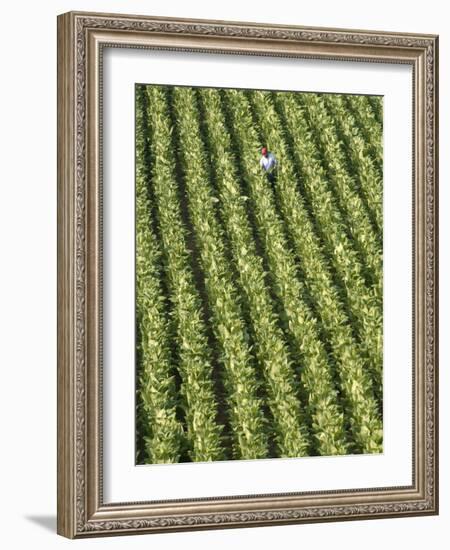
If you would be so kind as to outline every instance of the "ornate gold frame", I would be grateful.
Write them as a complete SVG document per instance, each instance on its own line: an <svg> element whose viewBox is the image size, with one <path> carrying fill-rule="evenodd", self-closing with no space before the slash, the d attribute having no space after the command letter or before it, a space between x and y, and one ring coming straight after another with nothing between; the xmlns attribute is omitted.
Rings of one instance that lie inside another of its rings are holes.
<svg viewBox="0 0 450 550"><path fill-rule="evenodd" d="M438 347L438 257L437 119L438 109L438 36L214 21L71 12L58 16L58 533L71 538L93 536L172 531L420 515L438 513L438 389L437 385ZM268 496L220 498L187 501L104 504L102 500L101 365L101 295L102 291L101 234L101 106L100 102L102 49L105 45L207 52L356 60L410 64L413 68L414 105L413 257L414 261L413 301L414 425L413 486Z"/></svg>

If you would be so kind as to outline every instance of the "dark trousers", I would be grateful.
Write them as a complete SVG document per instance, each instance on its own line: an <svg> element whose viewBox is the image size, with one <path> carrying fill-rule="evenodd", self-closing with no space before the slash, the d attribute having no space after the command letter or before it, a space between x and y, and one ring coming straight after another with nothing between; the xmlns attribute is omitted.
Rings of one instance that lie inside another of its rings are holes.
<svg viewBox="0 0 450 550"><path fill-rule="evenodd" d="M267 172L267 178L272 187L274 187L275 182L276 178L276 175L274 171L270 172Z"/></svg>

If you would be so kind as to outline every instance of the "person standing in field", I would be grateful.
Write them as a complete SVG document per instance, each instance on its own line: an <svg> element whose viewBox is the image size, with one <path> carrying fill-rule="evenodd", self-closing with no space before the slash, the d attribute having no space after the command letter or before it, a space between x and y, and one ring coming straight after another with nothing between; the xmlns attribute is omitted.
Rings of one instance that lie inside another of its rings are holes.
<svg viewBox="0 0 450 550"><path fill-rule="evenodd" d="M260 165L264 172L265 172L270 183L273 185L275 181L276 171L277 165L277 161L273 153L268 151L267 147L262 147L261 154Z"/></svg>

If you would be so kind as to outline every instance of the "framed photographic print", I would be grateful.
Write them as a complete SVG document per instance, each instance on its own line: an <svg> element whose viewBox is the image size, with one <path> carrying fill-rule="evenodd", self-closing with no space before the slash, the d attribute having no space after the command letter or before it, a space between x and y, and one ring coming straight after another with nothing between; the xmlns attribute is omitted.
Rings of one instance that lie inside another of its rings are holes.
<svg viewBox="0 0 450 550"><path fill-rule="evenodd" d="M58 17L58 533L70 538L137 533L436 514L438 510L437 249L437 191L438 37L429 35L71 12Z"/></svg>

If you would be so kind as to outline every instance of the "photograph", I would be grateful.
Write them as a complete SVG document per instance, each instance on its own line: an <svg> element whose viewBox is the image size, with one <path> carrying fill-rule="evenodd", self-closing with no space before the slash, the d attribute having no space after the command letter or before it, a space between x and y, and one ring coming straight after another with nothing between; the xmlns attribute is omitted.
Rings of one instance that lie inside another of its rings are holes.
<svg viewBox="0 0 450 550"><path fill-rule="evenodd" d="M450 172L450 129L449 72L441 68L450 58L449 18L445 2L413 0L407 4L381 0L372 5L355 0L306 2L251 0L237 2L106 0L19 1L2 4L2 163L2 298L2 411L2 517L4 549L65 550L77 539L81 550L154 550L387 550L399 542L407 550L443 550L450 537L450 481L445 464L450 463L450 400L444 396L450 385L450 299L450 214Z"/></svg>
<svg viewBox="0 0 450 550"><path fill-rule="evenodd" d="M383 453L383 96L136 83L135 87L135 212L136 464L147 464L288 458Z"/></svg>
<svg viewBox="0 0 450 550"><path fill-rule="evenodd" d="M291 23L68 11L58 16L57 154L58 158L58 392L57 532L66 538L78 538L436 515L439 511L438 424L438 35L433 33L303 25Z"/></svg>

